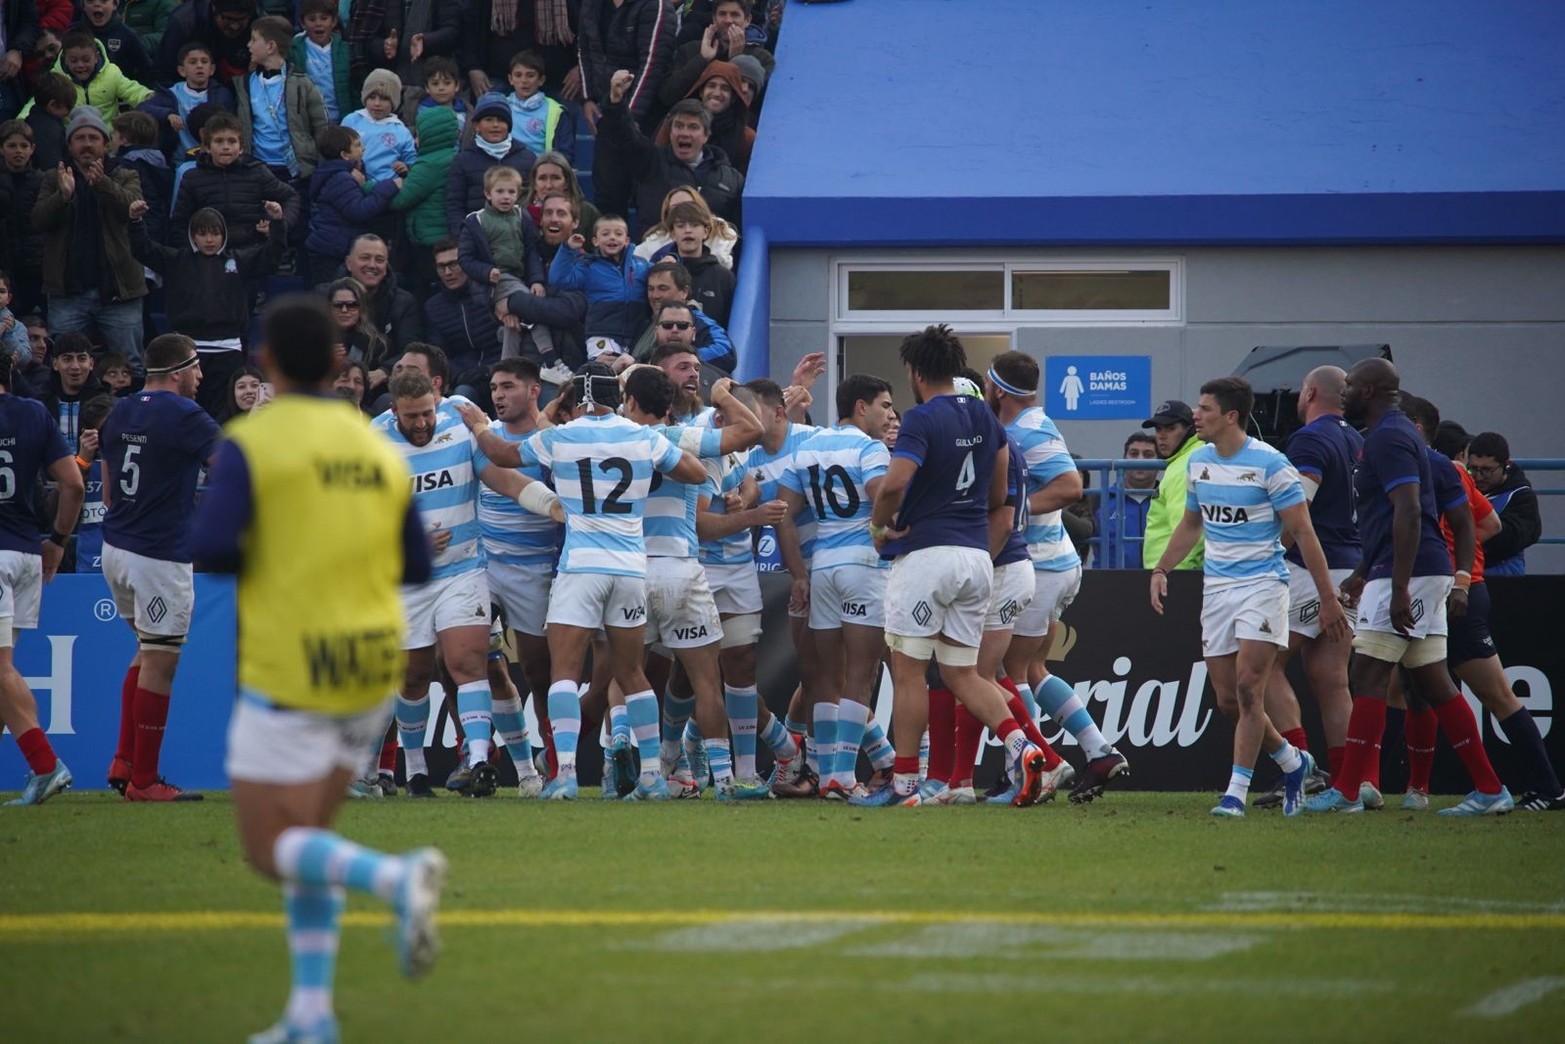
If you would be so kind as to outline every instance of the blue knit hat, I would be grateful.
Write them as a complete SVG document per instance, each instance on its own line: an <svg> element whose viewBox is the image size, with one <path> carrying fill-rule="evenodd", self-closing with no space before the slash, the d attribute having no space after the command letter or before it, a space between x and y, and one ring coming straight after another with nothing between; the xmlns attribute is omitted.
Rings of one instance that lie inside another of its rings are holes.
<svg viewBox="0 0 1565 1044"><path fill-rule="evenodd" d="M509 101L505 96L497 92L491 91L481 96L474 107L472 118L475 122L489 116L501 118L509 129L512 125L512 114Z"/></svg>

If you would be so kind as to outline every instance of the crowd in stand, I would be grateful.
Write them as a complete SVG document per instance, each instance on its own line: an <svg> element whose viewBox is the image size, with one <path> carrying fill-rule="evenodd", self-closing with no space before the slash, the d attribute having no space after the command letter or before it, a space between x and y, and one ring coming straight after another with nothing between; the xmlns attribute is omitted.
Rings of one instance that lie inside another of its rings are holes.
<svg viewBox="0 0 1565 1044"><path fill-rule="evenodd" d="M783 7L780 0L191 0L0 0L0 347L15 359L19 391L51 401L70 445L78 449L83 409L96 395L139 387L147 337L173 329L196 340L203 365L199 403L221 421L266 399L249 362L253 317L263 296L295 279L327 295L341 331L345 385L367 411L382 405L393 361L412 342L436 343L450 357L455 386L486 406L489 367L503 357L530 357L554 385L591 359L627 366L662 340L693 338L711 383L739 361L728 335L743 185ZM589 180L576 168L594 142ZM663 324L655 311L679 306Z"/></svg>

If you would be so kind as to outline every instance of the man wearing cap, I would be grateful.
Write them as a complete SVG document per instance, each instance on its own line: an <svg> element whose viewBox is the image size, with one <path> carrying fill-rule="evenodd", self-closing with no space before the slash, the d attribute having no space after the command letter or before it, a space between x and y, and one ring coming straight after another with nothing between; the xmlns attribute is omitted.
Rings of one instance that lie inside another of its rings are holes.
<svg viewBox="0 0 1565 1044"><path fill-rule="evenodd" d="M1153 428L1159 457L1167 462L1156 497L1147 511L1142 556L1144 568L1153 568L1159 561L1186 509L1187 469L1188 457L1201 445L1194 432L1194 420L1191 408L1180 400L1166 400L1159 404L1152 417L1142 423L1142 428ZM1198 536L1192 549L1174 568L1200 570L1204 561L1204 536Z"/></svg>
<svg viewBox="0 0 1565 1044"><path fill-rule="evenodd" d="M97 329L109 351L124 355L136 371L142 370L142 298L148 293L142 267L132 254L129 241L130 205L143 197L135 170L117 164L108 154L110 133L100 113L89 105L74 108L67 124L68 161L46 173L33 212L33 223L44 239L43 287L48 299L51 328L56 335Z"/></svg>

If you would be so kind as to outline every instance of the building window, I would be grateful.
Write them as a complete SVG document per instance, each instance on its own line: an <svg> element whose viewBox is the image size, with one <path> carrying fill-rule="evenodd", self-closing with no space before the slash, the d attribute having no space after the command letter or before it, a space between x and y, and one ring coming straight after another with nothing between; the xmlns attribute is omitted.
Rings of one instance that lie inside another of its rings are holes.
<svg viewBox="0 0 1565 1044"><path fill-rule="evenodd" d="M1088 258L976 261L925 256L903 260L844 260L837 263L835 321L842 324L926 323L951 319L967 324L980 323L1075 326L1183 322L1182 261L1171 258Z"/></svg>
<svg viewBox="0 0 1565 1044"><path fill-rule="evenodd" d="M847 308L856 312L907 312L933 309L944 311L998 311L1004 308L1005 282L1003 270L945 270L898 268L894 269L849 269L847 276Z"/></svg>
<svg viewBox="0 0 1565 1044"><path fill-rule="evenodd" d="M1167 312L1172 306L1172 272L1169 268L1080 270L1070 269L1030 270L1017 268L1010 271L1011 311L1066 312L1070 311Z"/></svg>

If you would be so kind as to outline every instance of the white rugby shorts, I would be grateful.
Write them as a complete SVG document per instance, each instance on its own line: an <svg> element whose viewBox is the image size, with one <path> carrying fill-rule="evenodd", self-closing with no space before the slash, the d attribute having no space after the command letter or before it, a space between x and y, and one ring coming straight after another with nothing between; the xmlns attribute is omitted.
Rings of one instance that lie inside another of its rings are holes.
<svg viewBox="0 0 1565 1044"><path fill-rule="evenodd" d="M522 565L491 560L486 565L487 581L491 598L504 614L506 626L515 631L534 636L544 635L553 577L552 567L548 565Z"/></svg>
<svg viewBox="0 0 1565 1044"><path fill-rule="evenodd" d="M1320 636L1321 630L1319 618L1320 601L1318 592L1307 568L1288 561L1290 602L1289 617L1289 630L1311 640ZM1334 588L1338 588L1353 573L1352 569L1329 569L1330 578ZM1355 621L1350 617L1350 626Z"/></svg>
<svg viewBox="0 0 1565 1044"><path fill-rule="evenodd" d="M8 550L0 551L0 624L0 648L11 647L15 642L14 630L33 629L37 626L41 603L42 573L42 559L40 554Z"/></svg>
<svg viewBox="0 0 1565 1044"><path fill-rule="evenodd" d="M384 738L392 709L391 698L356 715L336 716L277 706L256 693L242 690L230 720L225 768L230 780L281 785L298 785L322 780L337 770L361 771Z"/></svg>
<svg viewBox="0 0 1565 1044"><path fill-rule="evenodd" d="M975 648L980 645L993 585L993 562L985 549L964 547L928 547L899 556L892 564L886 590L886 630L889 635L927 639L942 634L958 645Z"/></svg>
<svg viewBox="0 0 1565 1044"><path fill-rule="evenodd" d="M1079 564L1069 570L1061 571L1035 570L1035 589L1032 601L1014 625L1014 634L1023 637L1044 637L1054 622L1061 619L1063 613L1079 593L1083 572Z"/></svg>
<svg viewBox="0 0 1565 1044"><path fill-rule="evenodd" d="M835 630L845 623L880 628L885 626L885 601L889 570L861 564L852 564L811 572L810 588L809 625L814 630Z"/></svg>
<svg viewBox="0 0 1565 1044"><path fill-rule="evenodd" d="M193 611L194 595L192 565L152 558L117 548L105 542L102 559L103 575L109 586L120 617L142 634L166 637L183 637L188 634Z"/></svg>
<svg viewBox="0 0 1565 1044"><path fill-rule="evenodd" d="M984 626L985 632L1014 630L1035 598L1037 582L1032 562L1026 559L994 568L992 591Z"/></svg>
<svg viewBox="0 0 1565 1044"><path fill-rule="evenodd" d="M705 568L709 587L720 615L725 616L754 614L763 613L764 605L757 572L754 563L737 563L733 564L707 564Z"/></svg>
<svg viewBox="0 0 1565 1044"><path fill-rule="evenodd" d="M1288 641L1289 587L1279 578L1265 578L1204 591L1201 619L1203 656L1214 657L1237 653L1240 640L1263 641L1286 648Z"/></svg>
<svg viewBox="0 0 1565 1044"><path fill-rule="evenodd" d="M643 626L646 618L645 582L642 577L595 573L563 572L556 574L551 590L546 623L586 628L595 631L604 627L627 628Z"/></svg>
<svg viewBox="0 0 1565 1044"><path fill-rule="evenodd" d="M407 631L402 648L409 650L426 648L434 645L438 634L455 628L469 626L489 627L491 598L485 573L481 570L473 570L445 578L432 580L422 585L404 585L400 591Z"/></svg>
<svg viewBox="0 0 1565 1044"><path fill-rule="evenodd" d="M1448 635L1447 607L1446 603L1453 581L1452 576L1415 576L1410 579L1409 590L1412 606L1413 628L1405 635L1393 628L1390 617L1392 582L1389 577L1371 580L1366 583L1359 600L1357 630L1390 634L1411 640Z"/></svg>
<svg viewBox="0 0 1565 1044"><path fill-rule="evenodd" d="M707 581L706 571L695 558L652 557L648 559L646 581L646 639L649 644L657 643L670 650L704 647L720 641L722 636L721 620Z"/></svg>

